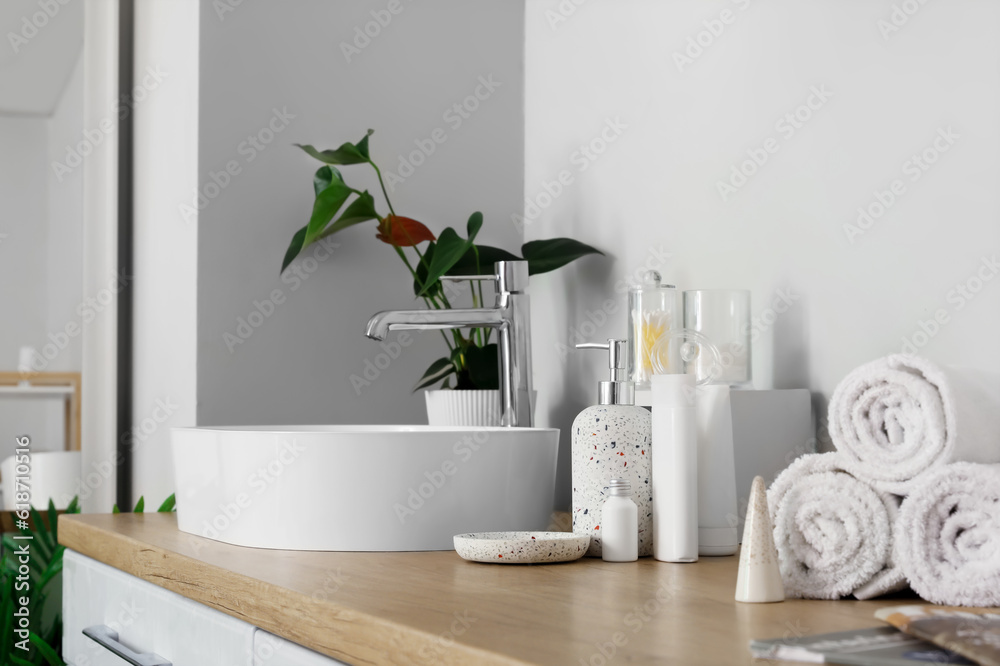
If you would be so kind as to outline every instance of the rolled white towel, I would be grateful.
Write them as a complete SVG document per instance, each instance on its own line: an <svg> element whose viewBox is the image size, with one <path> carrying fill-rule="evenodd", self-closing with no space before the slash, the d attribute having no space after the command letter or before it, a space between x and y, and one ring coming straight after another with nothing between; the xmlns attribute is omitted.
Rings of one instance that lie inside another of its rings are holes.
<svg viewBox="0 0 1000 666"><path fill-rule="evenodd" d="M934 603L963 606L1000 606L1000 465L986 465L970 463L954 463L937 469L925 476L902 503L895 530L899 563L914 590L923 598Z"/></svg>
<svg viewBox="0 0 1000 666"><path fill-rule="evenodd" d="M966 373L955 371L947 373L922 357L895 354L858 367L844 378L836 388L829 403L829 431L835 447L842 454L846 469L860 479L869 482L878 490L905 496L921 475L936 467L953 461L1000 462L1000 448L985 436L999 426L993 423L1000 411L1000 406Z"/></svg>
<svg viewBox="0 0 1000 666"><path fill-rule="evenodd" d="M774 525L774 534L785 591L789 597L835 599L851 594L867 598L904 588L906 584L902 573L894 562L890 517L895 515L899 499L889 494L880 493L844 471L842 457L836 453L803 455L781 473L768 491L768 501Z"/></svg>

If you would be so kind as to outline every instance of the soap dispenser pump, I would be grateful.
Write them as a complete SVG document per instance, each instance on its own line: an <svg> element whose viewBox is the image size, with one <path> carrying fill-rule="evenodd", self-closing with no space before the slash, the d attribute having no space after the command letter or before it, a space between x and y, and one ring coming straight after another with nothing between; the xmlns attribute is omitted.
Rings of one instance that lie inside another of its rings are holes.
<svg viewBox="0 0 1000 666"><path fill-rule="evenodd" d="M599 382L598 403L583 410L575 419L572 428L572 512L574 533L592 537L586 556L602 557L601 517L604 502L611 494L607 479L624 479L631 485L638 515L639 556L652 555L651 448L651 416L649 411L634 404L634 384L626 378L627 340L609 339L607 343L588 343L575 345L579 349L598 349L607 351L609 356L610 380Z"/></svg>

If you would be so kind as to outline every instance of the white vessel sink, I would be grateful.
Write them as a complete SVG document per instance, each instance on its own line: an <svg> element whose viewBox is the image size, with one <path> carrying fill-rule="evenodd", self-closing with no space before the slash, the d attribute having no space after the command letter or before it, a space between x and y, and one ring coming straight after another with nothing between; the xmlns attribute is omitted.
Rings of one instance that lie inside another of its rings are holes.
<svg viewBox="0 0 1000 666"><path fill-rule="evenodd" d="M454 534L483 531L545 530L553 506L559 430L535 428L476 428L413 426L342 426L208 427L171 429L179 530L241 546L294 550L381 551L452 550Z"/></svg>

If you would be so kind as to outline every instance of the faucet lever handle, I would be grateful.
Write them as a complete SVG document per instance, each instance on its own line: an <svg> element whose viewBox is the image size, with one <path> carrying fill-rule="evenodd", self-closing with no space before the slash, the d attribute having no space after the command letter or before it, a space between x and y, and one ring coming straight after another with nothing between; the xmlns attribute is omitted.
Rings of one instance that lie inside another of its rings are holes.
<svg viewBox="0 0 1000 666"><path fill-rule="evenodd" d="M494 275L443 275L439 277L439 280L454 281L461 281L465 280L470 281L483 281L487 280L496 281L499 279L498 275L492 274Z"/></svg>
<svg viewBox="0 0 1000 666"><path fill-rule="evenodd" d="M508 261L499 261L494 264L495 273L484 275L443 275L438 279L450 281L493 281L498 293L525 293L528 285L529 275L528 262L524 260L510 260Z"/></svg>

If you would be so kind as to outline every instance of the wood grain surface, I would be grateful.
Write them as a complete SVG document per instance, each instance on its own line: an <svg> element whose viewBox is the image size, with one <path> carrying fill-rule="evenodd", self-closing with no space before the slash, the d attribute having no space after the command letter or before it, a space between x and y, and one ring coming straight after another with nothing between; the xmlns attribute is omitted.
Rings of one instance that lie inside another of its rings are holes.
<svg viewBox="0 0 1000 666"><path fill-rule="evenodd" d="M738 557L706 558L691 564L668 564L645 558L636 563L608 563L592 559L553 565L496 565L465 562L453 552L372 553L298 552L237 547L178 531L175 514L64 515L60 519L59 534L61 543L85 555L310 648L352 664L564 664L597 666L626 663L729 664L763 663L752 659L747 645L752 638L795 637L881 625L872 615L878 607L901 603L898 596L877 602L789 600L774 604L740 604L734 600Z"/></svg>

